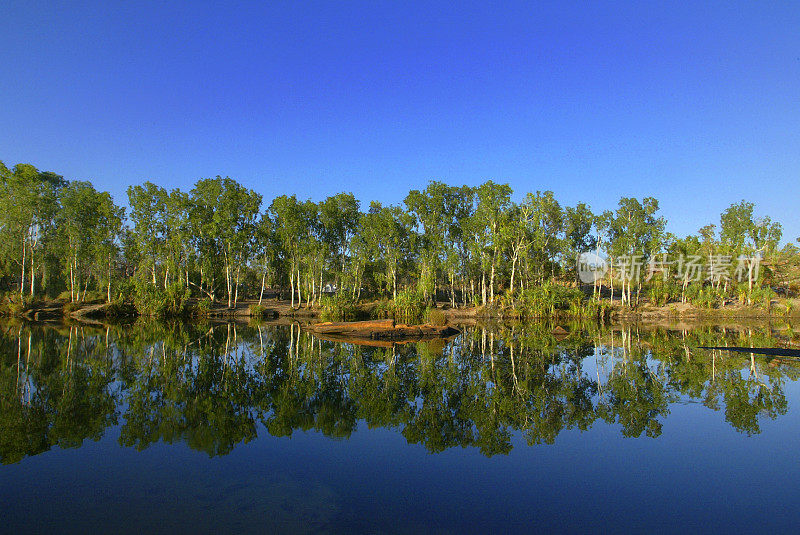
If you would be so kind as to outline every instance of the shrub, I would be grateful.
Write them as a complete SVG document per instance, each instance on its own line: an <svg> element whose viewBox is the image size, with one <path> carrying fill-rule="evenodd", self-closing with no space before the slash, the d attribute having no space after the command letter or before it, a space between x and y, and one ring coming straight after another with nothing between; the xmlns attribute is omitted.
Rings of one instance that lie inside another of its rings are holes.
<svg viewBox="0 0 800 535"><path fill-rule="evenodd" d="M435 308L428 308L425 314L427 323L431 325L439 326L443 326L447 324L447 320L446 316L442 310Z"/></svg>
<svg viewBox="0 0 800 535"><path fill-rule="evenodd" d="M330 297L323 296L321 300L321 319L324 321L346 321L355 319L358 314L358 309L355 302L351 299L342 294L337 294Z"/></svg>
<svg viewBox="0 0 800 535"><path fill-rule="evenodd" d="M62 312L65 316L80 308L81 304L77 301L67 301L62 308Z"/></svg>
<svg viewBox="0 0 800 535"><path fill-rule="evenodd" d="M130 303L134 302L136 293L136 284L134 280L130 278L125 278L115 282L112 286L113 294L117 295L115 301Z"/></svg>
<svg viewBox="0 0 800 535"><path fill-rule="evenodd" d="M672 281L663 282L659 281L654 283L648 290L648 294L651 304L658 306L663 306L680 298L681 292L681 287Z"/></svg>
<svg viewBox="0 0 800 535"><path fill-rule="evenodd" d="M724 293L722 288L716 288L712 286L705 286L698 284L687 287L686 296L690 303L696 306L709 309L716 308L721 304L724 297Z"/></svg>
<svg viewBox="0 0 800 535"><path fill-rule="evenodd" d="M26 296L16 292L10 292L5 296L4 303L4 307L10 315L20 315L27 311L31 305L31 299Z"/></svg>
<svg viewBox="0 0 800 535"><path fill-rule="evenodd" d="M383 299L375 303L374 307L370 311L370 318L375 319L384 319L388 318L392 316L393 308L393 303L389 300Z"/></svg>
<svg viewBox="0 0 800 535"><path fill-rule="evenodd" d="M206 297L198 300L195 307L195 311L198 315L202 315L204 316L208 315L211 311L212 307L212 302L210 298ZM251 308L251 315L252 313L252 306Z"/></svg>
<svg viewBox="0 0 800 535"><path fill-rule="evenodd" d="M107 301L107 296L106 292L97 290L93 290L81 294L81 300L86 303L101 301L103 302Z"/></svg>
<svg viewBox="0 0 800 535"><path fill-rule="evenodd" d="M162 317L177 316L186 313L186 302L190 295L189 289L179 284L174 284L168 285L166 289L162 289L148 282L138 281L136 288L135 305L138 312L143 315Z"/></svg>
<svg viewBox="0 0 800 535"><path fill-rule="evenodd" d="M249 306L249 311L250 317L255 318L262 318L265 314L267 309L265 306L258 304L254 304Z"/></svg>
<svg viewBox="0 0 800 535"><path fill-rule="evenodd" d="M787 299L782 299L778 304L778 311L786 315L790 315L792 312L794 307L791 301Z"/></svg>
<svg viewBox="0 0 800 535"><path fill-rule="evenodd" d="M751 304L760 306L769 307L771 300L775 298L775 292L768 285L763 287L754 287L750 293L750 300Z"/></svg>
<svg viewBox="0 0 800 535"><path fill-rule="evenodd" d="M583 315L591 311L586 305L584 293L578 288L568 287L551 282L542 285L525 289L513 305L515 314L524 317L540 317L554 314L558 311L566 311L574 315Z"/></svg>
<svg viewBox="0 0 800 535"><path fill-rule="evenodd" d="M107 316L111 317L122 316L130 314L130 307L125 305L121 300L117 300L112 302L107 305L105 312Z"/></svg>
<svg viewBox="0 0 800 535"><path fill-rule="evenodd" d="M416 323L422 320L426 309L425 304L425 300L421 294L414 288L407 288L398 292L392 306L392 310L395 320L399 322L412 323Z"/></svg>

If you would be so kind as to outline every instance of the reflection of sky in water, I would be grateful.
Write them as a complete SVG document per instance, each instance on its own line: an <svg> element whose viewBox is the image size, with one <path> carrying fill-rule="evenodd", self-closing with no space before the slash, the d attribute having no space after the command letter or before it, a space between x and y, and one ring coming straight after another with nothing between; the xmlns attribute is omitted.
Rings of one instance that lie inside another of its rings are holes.
<svg viewBox="0 0 800 535"><path fill-rule="evenodd" d="M715 411L693 396L674 392L666 413L657 417L662 426L658 438L624 438L619 424L595 419L588 430L562 429L551 444L528 445L524 431L511 430L512 451L507 455L484 456L477 447L451 447L433 455L422 444L409 444L401 424L371 428L362 420L347 440L332 440L319 432L295 430L290 436L272 437L257 419L255 440L237 443L229 454L210 457L179 439L169 444L157 440L141 451L118 443L129 405L123 401L118 405L119 423L106 429L99 441L85 440L80 447L52 450L0 467L0 496L4 503L4 528L19 532L49 530L84 531L104 527L118 531L282 531L293 532L358 530L363 531L418 532L426 527L441 531L614 530L787 530L798 518L790 506L800 497L793 446L799 429L800 384L790 366L770 367L766 359L757 359L759 379L766 384L779 381L789 409L773 418L762 412L758 416L759 433L748 436L726 421L724 402ZM626 358L619 344L610 358L607 337L600 334L601 349L580 360L580 375L606 383L613 366ZM660 358L653 337L645 333L631 339L632 354L645 347L647 369L656 374L667 365L680 372L678 354ZM418 370L430 358L407 347L399 354L395 370ZM471 354L480 361L481 337L477 334L470 354L467 342L452 353L460 369L471 369L459 355ZM725 356L729 371L745 379L749 376L749 358ZM114 390L126 395L125 356L116 356ZM380 353L371 350L354 357L385 371L386 359L377 364ZM237 334L259 353L259 339L241 326ZM495 367L508 369L508 355L498 348L494 358ZM563 360L548 367L551 376L570 366ZM246 356L248 370L258 370L256 357ZM449 346L434 364L446 365ZM692 349L692 358L701 361L708 356ZM515 352L515 365L522 366L523 355ZM288 343L287 336L277 337L275 343ZM416 395L417 408L426 401Z"/></svg>

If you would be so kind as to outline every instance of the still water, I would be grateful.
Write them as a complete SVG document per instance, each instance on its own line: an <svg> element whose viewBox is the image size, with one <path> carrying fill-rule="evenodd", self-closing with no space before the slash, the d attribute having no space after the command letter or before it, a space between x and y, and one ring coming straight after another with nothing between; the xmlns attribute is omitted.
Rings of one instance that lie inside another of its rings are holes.
<svg viewBox="0 0 800 535"><path fill-rule="evenodd" d="M416 532L645 531L786 532L798 529L798 440L800 432L800 361L698 349L700 345L774 346L793 336L790 327L773 325L681 328L571 326L567 335L555 336L546 324L467 327L452 340L374 347L320 340L294 326L140 323L131 325L99 326L0 324L0 530L13 533L110 531L115 532Z"/></svg>

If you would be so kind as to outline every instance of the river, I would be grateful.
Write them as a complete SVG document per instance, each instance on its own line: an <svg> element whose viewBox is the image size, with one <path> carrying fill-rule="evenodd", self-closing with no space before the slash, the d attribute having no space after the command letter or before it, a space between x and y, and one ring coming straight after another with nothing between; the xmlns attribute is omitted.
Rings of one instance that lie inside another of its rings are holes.
<svg viewBox="0 0 800 535"><path fill-rule="evenodd" d="M556 335L547 323L466 326L452 339L374 347L320 340L296 326L139 322L126 325L43 325L4 322L0 327L0 493L3 505L2 531L13 532L321 532L518 532L699 531L734 532L795 530L800 517L793 506L800 501L796 449L800 428L800 360L700 349L700 345L771 347L793 340L791 325L614 326L570 325Z"/></svg>

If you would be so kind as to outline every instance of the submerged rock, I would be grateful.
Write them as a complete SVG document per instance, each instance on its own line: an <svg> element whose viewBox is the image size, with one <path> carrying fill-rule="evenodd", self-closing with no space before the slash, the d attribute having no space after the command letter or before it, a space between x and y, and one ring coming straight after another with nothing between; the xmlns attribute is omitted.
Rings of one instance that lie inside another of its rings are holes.
<svg viewBox="0 0 800 535"><path fill-rule="evenodd" d="M312 332L330 338L345 338L351 340L372 340L395 341L418 340L436 338L446 338L459 333L460 331L450 326L437 326L426 324L416 325L396 324L394 320L376 320L353 322L326 322L309 325L308 329Z"/></svg>

